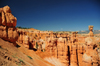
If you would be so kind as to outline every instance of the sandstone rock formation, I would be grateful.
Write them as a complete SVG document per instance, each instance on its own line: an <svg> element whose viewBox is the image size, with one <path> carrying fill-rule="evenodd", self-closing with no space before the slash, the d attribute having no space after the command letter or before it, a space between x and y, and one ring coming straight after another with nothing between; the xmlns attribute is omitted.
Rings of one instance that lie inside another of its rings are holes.
<svg viewBox="0 0 100 66"><path fill-rule="evenodd" d="M0 38L4 38L2 39L7 40L14 43L15 45L15 41L19 38L18 37L17 29L15 28L17 20L16 17L14 17L11 13L10 7L9 6L5 6L2 8L0 8Z"/></svg>
<svg viewBox="0 0 100 66"><path fill-rule="evenodd" d="M82 61L83 59L83 64L87 66L98 66L99 57L98 54L97 49L94 49L97 47L93 48L94 46L93 47L94 43L93 45L93 40L89 37L85 39L86 48L86 52L84 53L83 57Z"/></svg>
<svg viewBox="0 0 100 66"><path fill-rule="evenodd" d="M99 38L96 38L92 35L94 35L93 32L93 26L91 26L89 27L90 33L88 35L90 36L85 36L85 37L78 35L78 32L72 32L72 34L59 33L47 32L46 33L41 31L36 32L38 33L32 32L30 32L32 33L28 32L29 34L25 35L29 37L29 39L27 39L28 43L27 44L28 48L31 47L31 48L35 48L40 51L43 50L44 53L49 54L50 57L53 57L57 59L62 63L68 66L70 65L71 66L81 66L85 64L86 65L91 65L92 62L92 66L97 66L100 58L98 55L98 53L99 53L97 48L99 40ZM22 37L26 36L21 32L26 32L28 31L19 31L20 35L18 42L22 43L23 45L26 43L22 42L26 39L20 37L22 36ZM91 51L89 48L90 46L88 45L91 41ZM88 55L89 51L93 52L91 53L89 54L91 55ZM88 61L86 60L88 57ZM31 40L34 40L34 43L33 41ZM31 43L33 42L33 44Z"/></svg>
<svg viewBox="0 0 100 66"><path fill-rule="evenodd" d="M69 66L69 65L72 66L98 66L100 61L100 49L96 48L99 46L98 43L100 39L100 38L94 37L93 31L93 27L91 24L89 27L90 33L89 31L88 37L83 37L78 36L78 32L72 32L72 34L71 35L66 33L53 33L53 31L50 32L36 31L33 32L25 30L19 30L15 28L17 20L16 17L15 17L11 14L11 10L9 6L4 6L6 7L0 8L0 38L1 38L8 41L12 42L16 45L15 41L17 40L18 42L19 43L24 46L24 48L32 49L36 49L36 50L41 52L42 50L45 54L46 53L50 54L48 55L55 58L54 60L56 59L63 64ZM47 60L51 62L50 59L53 60L53 58L48 59L50 60L46 59ZM19 34L19 38L18 36Z"/></svg>
<svg viewBox="0 0 100 66"><path fill-rule="evenodd" d="M89 36L92 37L94 36L93 31L93 26L91 24L89 27L90 33L89 31Z"/></svg>

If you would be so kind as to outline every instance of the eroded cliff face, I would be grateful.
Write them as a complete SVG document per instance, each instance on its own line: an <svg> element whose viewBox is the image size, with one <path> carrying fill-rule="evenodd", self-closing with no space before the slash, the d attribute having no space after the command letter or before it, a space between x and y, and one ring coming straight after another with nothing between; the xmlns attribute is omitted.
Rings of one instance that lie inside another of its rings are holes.
<svg viewBox="0 0 100 66"><path fill-rule="evenodd" d="M0 8L0 38L1 38L8 41L12 42L16 45L15 41L18 39L18 35L17 30L15 27L17 22L17 18L12 15L11 10L9 6L5 6L2 8Z"/></svg>
<svg viewBox="0 0 100 66"><path fill-rule="evenodd" d="M18 65L27 66L55 66L51 64L41 58L34 53L35 52L28 49L26 48L29 48L28 43L29 45L28 39L29 41L28 35L27 37L26 32L20 33L22 32L18 32L15 26L16 26L17 19L11 14L11 11L9 6L5 6L2 8L0 8L0 66L20 66ZM19 43L16 42L17 39L18 41L18 36L21 40L20 39ZM19 45L18 45L20 42L24 44L23 46ZM23 34L21 35L19 37L19 34ZM30 39L30 41L31 43L32 39ZM33 48L32 45L31 47ZM24 52L25 50L25 54Z"/></svg>
<svg viewBox="0 0 100 66"><path fill-rule="evenodd" d="M61 33L61 34L50 32L43 32L41 31L33 32L22 30L19 31L20 36L18 40L19 43L23 44L23 46L29 49L35 49L40 52L36 52L36 53L47 61L48 61L56 65L56 63L58 62L54 62L54 60L56 61L55 58L60 61L57 63L61 62L63 64L61 65L74 66L81 66L85 64L86 65L90 64L90 65L92 64L94 66L96 65L97 66L100 58L98 55L99 53L99 49L96 48L99 47L98 44L100 42L100 38L94 37L93 35L93 31L92 33L92 37L90 33L86 36L85 37L78 35L78 32L74 32L70 35L65 33L66 34ZM92 40L91 43L92 44L86 45L88 44L87 42L89 41ZM87 61L85 60L84 62L84 58L85 59L88 58L87 60L91 60L92 61ZM93 49L89 49L90 46ZM91 33L92 28L90 31ZM40 51L42 50L43 52ZM88 52L90 51L91 53ZM24 38L25 37L27 38ZM90 39L87 39L88 38Z"/></svg>

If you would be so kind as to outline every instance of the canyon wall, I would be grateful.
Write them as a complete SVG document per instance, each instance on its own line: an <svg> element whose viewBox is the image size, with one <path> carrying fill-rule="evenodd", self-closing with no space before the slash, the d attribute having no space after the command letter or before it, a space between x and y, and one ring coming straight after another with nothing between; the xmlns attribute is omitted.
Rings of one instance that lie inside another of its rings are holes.
<svg viewBox="0 0 100 66"><path fill-rule="evenodd" d="M99 49L96 48L100 47L97 45L99 45L98 43L100 42L100 38L94 37L93 34L93 27L90 26L89 29L90 31L88 35L84 37L83 35L83 37L78 35L78 32L73 32L71 35L66 33L60 33L46 32L39 31L35 33L36 32L31 32L31 33L28 31L23 30L19 31L20 36L18 40L19 43L24 44L22 45L30 49L34 48L40 51L42 50L45 53L49 54L50 57L54 57L58 59L59 61L60 59L60 62L67 65L67 66L71 65L69 66L82 66L84 64L87 66L88 64L92 65L91 64L94 66L97 66L99 62L100 57L98 56L99 52ZM86 61L86 59L88 56L89 58ZM31 36L29 35L30 33L31 35ZM90 60L92 61L87 61ZM88 43L89 42L91 43Z"/></svg>
<svg viewBox="0 0 100 66"><path fill-rule="evenodd" d="M21 44L23 44L23 46L29 49L31 49L49 54L50 57L53 57L57 59L62 63L67 66L96 66L100 65L100 45L99 47L100 42L100 38L96 37L94 37L93 30L93 25L89 26L89 29L90 31L88 35L84 37L85 36L82 36L78 35L78 32L72 32L72 34L62 33L55 33L52 31L38 31L40 30L36 31L26 30L22 29L20 30L15 27L17 22L17 18L12 15L11 10L9 6L5 6L2 8L0 8L0 38L1 38L8 41L13 43L16 47L16 41ZM47 58L46 60L48 60Z"/></svg>

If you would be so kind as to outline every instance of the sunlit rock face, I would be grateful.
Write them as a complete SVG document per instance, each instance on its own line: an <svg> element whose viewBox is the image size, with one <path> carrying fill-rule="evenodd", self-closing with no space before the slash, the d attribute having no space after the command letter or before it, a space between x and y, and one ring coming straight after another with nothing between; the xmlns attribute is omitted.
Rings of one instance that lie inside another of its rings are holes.
<svg viewBox="0 0 100 66"><path fill-rule="evenodd" d="M18 39L18 35L17 30L15 27L17 22L16 16L15 18L11 13L11 10L9 6L5 6L2 8L0 8L0 38L4 38L2 39L7 40L11 42L16 43L14 42Z"/></svg>
<svg viewBox="0 0 100 66"><path fill-rule="evenodd" d="M36 31L38 32L33 32L22 30L19 31L20 37L19 35L18 42L22 44L23 44L23 46L29 49L37 49L35 50L43 52L49 55L49 58L48 56L43 59L55 65L60 66L84 66L82 65L89 66L98 66L100 62L99 59L100 61L100 49L96 48L98 47L100 48L98 45L99 41L100 43L100 38L96 37L94 37L93 30L93 26L89 26L89 30L90 30L89 34L88 34L85 36L79 35L78 32L72 32L72 34L67 34L67 33L65 34L61 33L57 34L59 33L48 32ZM6 27L2 29L6 30L5 29ZM9 29L10 31L13 29ZM60 63L59 64L59 65L56 64ZM0 37L2 34L1 32L1 34ZM10 33L12 33L11 31ZM10 35L9 37L11 37Z"/></svg>
<svg viewBox="0 0 100 66"><path fill-rule="evenodd" d="M91 62L93 66L98 65L98 61L100 57L99 57L98 53L99 53L97 47L97 45L99 38L96 38L92 36L83 37L78 36L78 32L74 32L70 35L66 34L67 35L63 34L58 34L48 33L50 34L42 33L37 33L37 36L33 36L37 39L35 39L31 37L27 35L29 34L24 34L25 30L24 32L22 31L20 31L20 36L18 42L22 43L24 47L25 46L27 48L32 47L30 48L35 48L40 51L44 49L46 49L43 52L47 53L51 56L49 57L43 58L47 61L51 63L57 65L55 64L59 62L57 62L55 62L55 59L59 60L60 64L61 63L68 66L70 65L71 66L81 66L85 64L86 66L89 65L91 66ZM45 37L45 39L42 39L42 37ZM26 36L27 36L26 38L22 38ZM96 39L98 39L97 42L96 41L95 43ZM90 43L90 47L89 45ZM46 36L43 36L44 35ZM36 47L37 46L39 47Z"/></svg>
<svg viewBox="0 0 100 66"><path fill-rule="evenodd" d="M72 34L70 35L61 33L59 34L51 32L45 32L39 31L33 32L22 30L18 31L15 27L17 22L17 18L15 17L11 14L11 10L9 6L4 6L6 7L0 8L0 38L1 38L8 41L13 42L16 47L15 40L16 42L16 40L26 48L31 49L36 49L38 51L45 52L43 53L48 53L50 57L43 58L47 61L55 65L56 66L96 66L100 65L100 47L98 43L100 42L100 38L94 37L93 30L93 26L90 25L89 28L90 31L88 35L89 36L83 37L78 36L78 32L72 32Z"/></svg>

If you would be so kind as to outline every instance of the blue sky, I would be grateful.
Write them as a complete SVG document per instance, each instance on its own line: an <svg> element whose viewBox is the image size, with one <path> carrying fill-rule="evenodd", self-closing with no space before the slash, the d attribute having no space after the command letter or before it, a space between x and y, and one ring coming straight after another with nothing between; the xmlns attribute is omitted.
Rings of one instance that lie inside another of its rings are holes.
<svg viewBox="0 0 100 66"><path fill-rule="evenodd" d="M94 25L94 30L100 30L100 1L98 0L0 0L0 7L6 6L6 5L10 6L12 13L17 19L17 26L27 27L30 28L34 28L40 30L45 30L62 31L73 31L84 30L88 30L88 26L90 25Z"/></svg>

